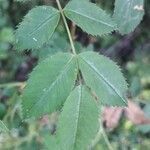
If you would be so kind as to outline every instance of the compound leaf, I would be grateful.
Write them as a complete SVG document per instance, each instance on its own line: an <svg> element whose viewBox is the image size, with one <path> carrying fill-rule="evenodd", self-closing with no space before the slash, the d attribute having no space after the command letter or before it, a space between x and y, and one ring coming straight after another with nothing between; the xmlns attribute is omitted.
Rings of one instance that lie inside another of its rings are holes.
<svg viewBox="0 0 150 150"><path fill-rule="evenodd" d="M60 108L70 93L75 83L77 72L77 68L76 57L68 53L59 53L55 55L50 57L49 57L40 63L34 70L31 74L26 87L23 94L22 101L23 112L24 118L33 117L41 117L41 115L43 115L47 113L50 113Z"/></svg>
<svg viewBox="0 0 150 150"><path fill-rule="evenodd" d="M35 8L34 8L26 15L24 19L18 27L17 31L16 32L16 48L19 50L30 49L34 49L39 48L45 43L49 40L53 33L58 23L60 16L59 11L54 8L50 6L39 6Z"/></svg>
<svg viewBox="0 0 150 150"><path fill-rule="evenodd" d="M94 93L95 93L102 104L113 106L125 106L127 102L126 101L125 97L125 93L127 89L127 84L125 80L120 71L119 67L112 61L105 57L101 55L99 55L94 52L86 52L79 54L79 67L82 73L84 79L87 86L89 86Z"/></svg>
<svg viewBox="0 0 150 150"><path fill-rule="evenodd" d="M127 34L133 31L136 27L141 21L143 17L144 13L144 7L143 9L144 1L142 0L116 0L115 2L114 19L115 19L118 26L119 32L122 34Z"/></svg>
<svg viewBox="0 0 150 150"><path fill-rule="evenodd" d="M58 123L58 129L56 135L58 139L58 143L60 144L61 150L82 150L87 149L88 146L91 142L98 130L99 124L98 120L99 116L99 113L98 108L96 104L96 100L92 97L87 88L83 86L77 86L71 93L64 105L63 110L60 116Z"/></svg>
<svg viewBox="0 0 150 150"><path fill-rule="evenodd" d="M79 1L81 2L74 0L76 1L70 1L67 5L64 10L64 12L67 17L74 22L85 31L90 34L95 35L101 35L109 33L116 29L116 25L112 18L101 9L94 4L89 2L83 1Z"/></svg>

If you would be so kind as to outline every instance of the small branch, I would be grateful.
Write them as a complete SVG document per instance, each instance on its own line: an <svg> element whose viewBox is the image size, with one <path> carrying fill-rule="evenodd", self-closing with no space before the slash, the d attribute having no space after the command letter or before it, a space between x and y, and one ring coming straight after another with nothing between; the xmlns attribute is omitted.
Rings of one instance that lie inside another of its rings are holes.
<svg viewBox="0 0 150 150"><path fill-rule="evenodd" d="M101 119L103 118L100 117L99 119L99 123L100 125L99 130L95 138L92 142L90 148L89 146L90 150L94 148L100 140L102 137L103 137L106 144L108 148L108 150L114 150L113 147L112 147L107 135L106 135L104 127L103 129L103 124ZM100 116L103 116L102 115L102 113L104 108L102 107L100 110Z"/></svg>
<svg viewBox="0 0 150 150"><path fill-rule="evenodd" d="M100 123L101 129L101 133L105 141L105 143L106 143L109 150L114 150L113 147L112 147L107 135L103 127L102 123Z"/></svg>
<svg viewBox="0 0 150 150"><path fill-rule="evenodd" d="M95 138L92 142L91 147L90 145L90 149L92 149L96 146L100 139L102 135L102 131L101 128L100 128Z"/></svg>
<svg viewBox="0 0 150 150"><path fill-rule="evenodd" d="M6 87L10 88L15 87L24 87L25 86L25 82L13 82L15 83L10 83L0 84L0 88L5 88Z"/></svg>
<svg viewBox="0 0 150 150"><path fill-rule="evenodd" d="M71 34L74 41L76 38L75 31L76 33L76 25L72 22L71 30Z"/></svg>
<svg viewBox="0 0 150 150"><path fill-rule="evenodd" d="M62 8L59 0L56 0L57 5L60 12L62 16L63 21L68 34L69 39L71 46L73 54L76 55L76 51L75 48L71 34L68 26L67 21L64 15L63 10Z"/></svg>

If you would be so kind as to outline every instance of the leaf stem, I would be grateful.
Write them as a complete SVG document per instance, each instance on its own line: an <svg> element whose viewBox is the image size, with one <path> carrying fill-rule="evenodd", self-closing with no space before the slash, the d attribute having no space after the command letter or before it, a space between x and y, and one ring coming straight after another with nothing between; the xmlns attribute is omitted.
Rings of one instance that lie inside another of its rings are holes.
<svg viewBox="0 0 150 150"><path fill-rule="evenodd" d="M113 147L112 147L107 135L105 131L101 122L100 120L101 133L104 139L107 146L109 150L113 150Z"/></svg>
<svg viewBox="0 0 150 150"><path fill-rule="evenodd" d="M0 84L0 88L2 88L9 87L7 88L16 87L21 87L25 85L25 82L13 82L15 83L10 83Z"/></svg>
<svg viewBox="0 0 150 150"><path fill-rule="evenodd" d="M68 26L67 21L64 15L63 10L62 8L59 0L56 0L57 5L60 12L61 13L64 24L67 31L67 32L71 46L72 50L72 53L75 55L77 55L76 52L73 40L71 34L71 33Z"/></svg>
<svg viewBox="0 0 150 150"><path fill-rule="evenodd" d="M103 129L103 125L100 119L100 127L98 132L95 138L92 142L91 147L90 145L90 150L94 148L101 138L103 137L104 140L108 148L108 150L114 150L113 147L112 147L107 135L104 128Z"/></svg>
<svg viewBox="0 0 150 150"><path fill-rule="evenodd" d="M99 141L102 135L102 133L101 129L102 131L101 126L100 128L94 140L93 140L91 145L90 146L90 150L94 149L94 148Z"/></svg>

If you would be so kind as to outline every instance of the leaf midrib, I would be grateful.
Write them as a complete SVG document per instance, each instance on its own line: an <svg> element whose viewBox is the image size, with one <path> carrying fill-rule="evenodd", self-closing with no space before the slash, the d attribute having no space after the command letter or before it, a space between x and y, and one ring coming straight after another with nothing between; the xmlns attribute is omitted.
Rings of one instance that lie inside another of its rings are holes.
<svg viewBox="0 0 150 150"><path fill-rule="evenodd" d="M69 65L72 61L74 57L73 55L68 61L64 67L63 71L58 75L52 83L48 90L44 91L45 95L44 93L43 96L39 99L41 100L37 101L31 105L33 106L30 107L30 109L28 109L28 112L30 112L32 108L36 105L42 100L43 100L45 96L47 93L48 92L49 92L56 83L66 70L67 69L67 65L68 67Z"/></svg>
<svg viewBox="0 0 150 150"><path fill-rule="evenodd" d="M80 113L80 109L82 97L82 88L80 85L79 89L80 87L79 92L79 99L77 107L78 108L77 113L78 114L76 122L76 128L74 133L74 137L73 150L74 150L74 146L75 148L77 138L78 126Z"/></svg>
<svg viewBox="0 0 150 150"><path fill-rule="evenodd" d="M126 105L127 104L125 100L125 98L124 100L118 91L109 81L109 80L106 79L100 72L87 61L83 58L81 57L80 57L88 66L89 64L89 66L93 71L94 69L94 71L98 76L99 77L113 90L123 101Z"/></svg>
<svg viewBox="0 0 150 150"><path fill-rule="evenodd" d="M77 14L81 16L89 19L95 21L104 25L106 25L112 28L114 28L114 26L105 22L91 17L83 14L70 9L67 9L65 10L67 14L67 11L69 11Z"/></svg>

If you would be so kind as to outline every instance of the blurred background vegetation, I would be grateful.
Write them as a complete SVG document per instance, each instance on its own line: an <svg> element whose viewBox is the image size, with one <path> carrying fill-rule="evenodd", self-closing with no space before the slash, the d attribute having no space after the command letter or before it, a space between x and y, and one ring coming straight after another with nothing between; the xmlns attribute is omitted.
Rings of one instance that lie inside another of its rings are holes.
<svg viewBox="0 0 150 150"><path fill-rule="evenodd" d="M124 74L129 84L128 99L129 97L129 107L124 109L120 108L103 108L104 110L102 118L106 135L107 135L106 139L100 136L94 141L93 149L98 150L105 150L113 148L115 150L150 150L150 27L150 0L145 0L145 15L141 24L137 27L135 31L127 35L122 36L117 33L111 35L95 38L81 31L81 29L72 24L68 21L72 35L75 41L76 48L79 52L85 50L80 48L83 46L90 50L96 51L111 58L121 66ZM70 47L66 33L62 24L58 27L52 39L40 49L31 51L32 50L26 50L22 53L16 52L14 45L15 41L14 32L22 18L29 10L37 5L43 5L43 4L56 6L55 0L33 0L22 3L18 2L19 0L0 0L0 117L9 129L9 132L3 133L0 130L0 150L44 150L44 143L46 142L42 137L48 132L52 134L55 133L58 113L54 113L43 117L38 120L30 120L26 122L22 121L21 106L21 94L29 74L39 61L43 60L48 56L60 51L68 51ZM114 0L94 0L91 2L95 2L109 13L113 13ZM62 5L66 4L67 0L61 0Z"/></svg>

